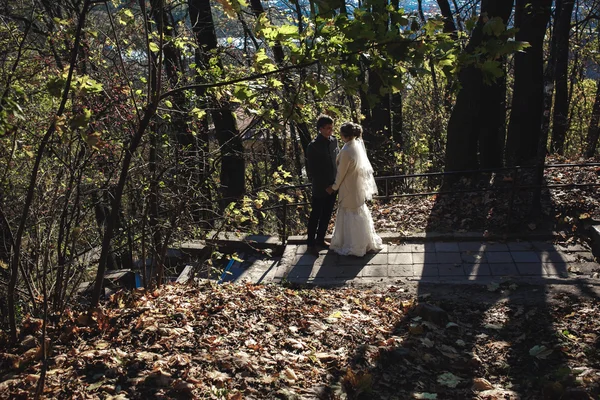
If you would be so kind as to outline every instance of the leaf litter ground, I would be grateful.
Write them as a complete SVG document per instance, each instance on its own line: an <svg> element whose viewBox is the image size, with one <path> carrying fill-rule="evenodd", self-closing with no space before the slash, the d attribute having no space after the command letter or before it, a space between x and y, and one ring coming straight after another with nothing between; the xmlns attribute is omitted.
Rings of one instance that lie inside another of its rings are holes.
<svg viewBox="0 0 600 400"><path fill-rule="evenodd" d="M276 398L301 399L596 399L600 395L599 304L594 298L556 292L549 298L544 289L504 284L479 288L477 293L466 293L436 298L422 288L397 287L306 289L271 285L231 284L217 285L209 280L195 285L169 285L153 292L120 292L92 316L70 310L57 324L49 326L50 346L45 391L46 398L108 399L185 398L248 399ZM0 359L0 398L32 398L40 371L40 320L26 319L17 348L4 346ZM510 294L525 291L523 303Z"/></svg>

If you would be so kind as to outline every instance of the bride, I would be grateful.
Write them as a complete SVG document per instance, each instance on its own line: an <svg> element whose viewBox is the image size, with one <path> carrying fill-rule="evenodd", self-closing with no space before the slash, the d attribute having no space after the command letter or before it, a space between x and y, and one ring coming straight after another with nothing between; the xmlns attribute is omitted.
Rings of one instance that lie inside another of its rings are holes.
<svg viewBox="0 0 600 400"><path fill-rule="evenodd" d="M366 200L371 200L373 195L377 193L377 189L373 175L373 169L367 156L365 147L361 138L362 130L360 125L350 122L345 122L340 128L341 138L345 143L337 158L337 172L335 183L327 189L328 193L339 191L338 209L330 249L341 255L351 255L361 257L367 252L380 250L383 246L381 238L376 234L371 214L366 204Z"/></svg>

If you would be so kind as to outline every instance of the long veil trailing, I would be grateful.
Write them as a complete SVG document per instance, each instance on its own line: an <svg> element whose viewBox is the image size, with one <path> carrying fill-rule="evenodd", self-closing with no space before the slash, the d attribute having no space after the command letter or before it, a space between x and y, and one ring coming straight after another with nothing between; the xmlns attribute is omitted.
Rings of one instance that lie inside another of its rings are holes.
<svg viewBox="0 0 600 400"><path fill-rule="evenodd" d="M377 194L377 188L374 176L374 171L368 158L365 146L363 140L360 138L356 138L357 152L356 166L358 171L358 179L357 186L358 190L357 197L358 195L359 204L369 200L372 200L373 196Z"/></svg>

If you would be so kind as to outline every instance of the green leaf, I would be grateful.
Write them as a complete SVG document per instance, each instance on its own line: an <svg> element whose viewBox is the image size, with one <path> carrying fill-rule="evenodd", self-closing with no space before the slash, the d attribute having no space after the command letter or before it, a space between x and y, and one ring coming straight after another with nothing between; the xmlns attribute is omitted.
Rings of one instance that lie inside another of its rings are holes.
<svg viewBox="0 0 600 400"><path fill-rule="evenodd" d="M498 61L494 60L487 60L481 65L481 69L484 74L486 82L492 82L496 79L501 77L505 74L502 68L502 64Z"/></svg>
<svg viewBox="0 0 600 400"><path fill-rule="evenodd" d="M248 86L244 85L236 85L234 89L233 94L237 100L243 101L248 99L253 96L253 94L252 90L250 90Z"/></svg>
<svg viewBox="0 0 600 400"><path fill-rule="evenodd" d="M166 100L164 101L165 105L169 108L172 108L173 106L172 102L170 100Z"/></svg>
<svg viewBox="0 0 600 400"><path fill-rule="evenodd" d="M316 90L316 93L318 97L322 97L325 96L329 89L328 85L325 85L327 84L321 82L317 82L315 86Z"/></svg>
<svg viewBox="0 0 600 400"><path fill-rule="evenodd" d="M501 17L495 17L487 21L487 22L483 27L483 33L487 35L492 36L498 37L505 31L506 27Z"/></svg>
<svg viewBox="0 0 600 400"><path fill-rule="evenodd" d="M195 108L190 111L190 112L195 118L200 119L204 118L205 114L206 116L206 111L200 109L196 107Z"/></svg>
<svg viewBox="0 0 600 400"><path fill-rule="evenodd" d="M149 46L150 51L155 52L159 52L160 48L159 47L156 43L150 41Z"/></svg>
<svg viewBox="0 0 600 400"><path fill-rule="evenodd" d="M298 33L298 27L293 25L284 25L278 28L278 32L280 36L290 36L297 35Z"/></svg>

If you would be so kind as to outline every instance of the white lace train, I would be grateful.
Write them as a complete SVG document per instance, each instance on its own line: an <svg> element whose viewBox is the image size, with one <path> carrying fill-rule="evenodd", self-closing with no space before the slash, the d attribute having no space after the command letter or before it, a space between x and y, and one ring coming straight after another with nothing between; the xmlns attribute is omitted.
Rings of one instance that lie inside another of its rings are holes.
<svg viewBox="0 0 600 400"><path fill-rule="evenodd" d="M381 250L382 246L382 239L376 234L371 214L366 204L364 204L356 209L351 209L340 207L337 212L335 225L331 242L330 249L341 255L351 255L361 257L369 251Z"/></svg>

